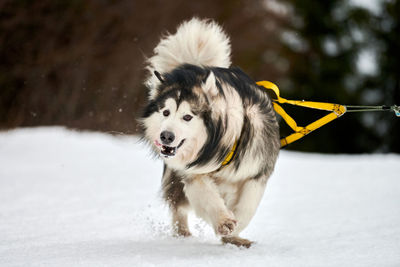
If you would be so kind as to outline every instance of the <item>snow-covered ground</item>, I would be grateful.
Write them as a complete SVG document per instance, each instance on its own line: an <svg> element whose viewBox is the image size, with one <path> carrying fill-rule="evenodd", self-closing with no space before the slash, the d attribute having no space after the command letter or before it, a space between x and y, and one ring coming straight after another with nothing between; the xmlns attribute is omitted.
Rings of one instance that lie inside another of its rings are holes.
<svg viewBox="0 0 400 267"><path fill-rule="evenodd" d="M400 155L379 155L333 156L282 151L274 174L255 217L242 236L258 242L251 249L243 249L221 245L209 227L193 216L189 219L194 237L186 239L178 239L171 236L167 209L160 199L159 191L162 162L152 158L147 148L132 137L115 137L98 133L80 133L59 128L32 128L0 133L0 266L224 266L400 266Z"/></svg>

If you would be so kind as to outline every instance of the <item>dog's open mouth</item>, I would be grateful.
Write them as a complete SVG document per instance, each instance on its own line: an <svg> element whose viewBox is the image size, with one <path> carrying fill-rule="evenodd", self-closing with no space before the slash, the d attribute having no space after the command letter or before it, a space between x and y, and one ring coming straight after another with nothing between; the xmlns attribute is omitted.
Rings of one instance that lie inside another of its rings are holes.
<svg viewBox="0 0 400 267"><path fill-rule="evenodd" d="M178 145L178 146L173 147L165 145L162 145L156 141L156 145L161 147L161 154L166 158L172 157L176 155L177 150L182 146L185 140L184 138Z"/></svg>

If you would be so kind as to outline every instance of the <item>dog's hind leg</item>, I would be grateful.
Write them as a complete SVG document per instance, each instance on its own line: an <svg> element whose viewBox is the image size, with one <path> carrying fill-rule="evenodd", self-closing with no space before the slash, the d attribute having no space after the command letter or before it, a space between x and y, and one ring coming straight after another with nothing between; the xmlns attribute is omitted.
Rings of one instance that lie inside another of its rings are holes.
<svg viewBox="0 0 400 267"><path fill-rule="evenodd" d="M188 206L186 205L179 205L181 206L173 207L171 208L172 212L172 223L174 228L174 232L179 236L185 236L183 237L191 236L188 225L188 215L187 217Z"/></svg>
<svg viewBox="0 0 400 267"><path fill-rule="evenodd" d="M198 216L202 218L213 226L215 233L223 236L230 235L235 229L236 225L236 221L233 214L226 206L223 199L221 197L216 186L211 178L207 176L203 176L199 175L185 182L184 190L190 204Z"/></svg>
<svg viewBox="0 0 400 267"><path fill-rule="evenodd" d="M239 198L236 204L232 209L235 217L238 223L237 226L230 236L223 237L222 240L223 243L229 243L233 244L237 246L250 247L253 242L239 237L239 233L247 226L254 215L262 197L265 190L266 183L267 177L261 177L257 179L251 179L245 182L242 186Z"/></svg>
<svg viewBox="0 0 400 267"><path fill-rule="evenodd" d="M184 185L182 181L182 177L176 172L171 170L164 166L164 171L162 183L163 195L164 198L169 205L172 215L172 223L174 231L178 236L190 236L191 234L188 227L187 211L189 206L188 201L183 190Z"/></svg>

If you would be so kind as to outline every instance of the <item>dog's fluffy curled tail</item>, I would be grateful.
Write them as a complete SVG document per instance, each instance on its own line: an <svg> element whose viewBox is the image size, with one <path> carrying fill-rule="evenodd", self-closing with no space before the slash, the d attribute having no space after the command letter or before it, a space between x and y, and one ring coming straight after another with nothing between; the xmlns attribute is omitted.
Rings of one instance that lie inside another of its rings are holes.
<svg viewBox="0 0 400 267"><path fill-rule="evenodd" d="M172 35L168 35L161 39L161 40L154 50L154 56L148 59L148 64L147 68L150 72L149 76L146 83L150 90L150 99L153 93L159 82L153 73L155 70L161 73L166 73L183 64L192 64L202 66L208 66L228 68L231 64L230 57L231 52L230 41L219 25L212 21L194 18L189 21L182 23L178 28L176 33Z"/></svg>

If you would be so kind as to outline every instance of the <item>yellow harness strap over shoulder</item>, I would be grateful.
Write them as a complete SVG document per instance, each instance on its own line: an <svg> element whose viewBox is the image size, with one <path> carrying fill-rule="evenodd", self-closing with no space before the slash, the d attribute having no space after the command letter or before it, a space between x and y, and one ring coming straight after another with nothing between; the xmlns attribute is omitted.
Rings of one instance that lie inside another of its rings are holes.
<svg viewBox="0 0 400 267"><path fill-rule="evenodd" d="M238 141L235 141L235 142L231 150L226 157L221 165L224 166L229 164L232 160L236 152L237 145Z"/></svg>
<svg viewBox="0 0 400 267"><path fill-rule="evenodd" d="M304 101L292 100L288 100L281 97L280 98L279 89L274 83L267 81L258 81L257 84L264 87L269 90L272 90L272 95L273 105L275 110L285 121L292 129L294 133L288 136L281 139L281 148L303 137L313 131L317 129L339 117L346 113L346 107L342 105L338 104L318 102ZM285 111L279 104L288 104L310 108L315 109L330 111L332 112L313 122L304 127L298 126L295 120L289 115Z"/></svg>

